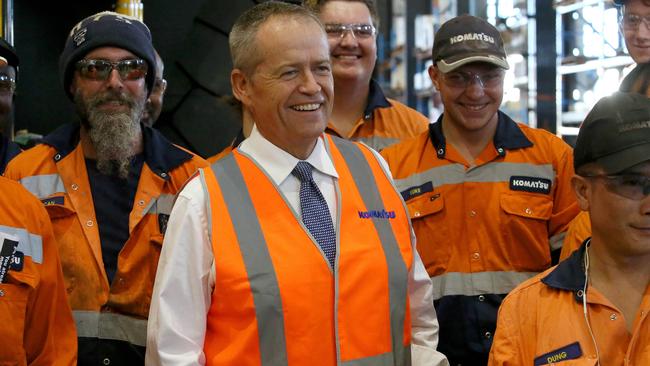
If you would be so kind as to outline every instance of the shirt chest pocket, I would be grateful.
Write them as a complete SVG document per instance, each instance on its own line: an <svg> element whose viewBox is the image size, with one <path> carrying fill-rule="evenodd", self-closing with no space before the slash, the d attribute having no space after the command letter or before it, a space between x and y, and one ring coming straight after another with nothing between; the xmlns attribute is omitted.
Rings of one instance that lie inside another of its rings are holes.
<svg viewBox="0 0 650 366"><path fill-rule="evenodd" d="M25 325L27 312L32 310L28 308L29 298L35 287L37 279L29 275L22 273L9 270L5 279L5 283L0 283L0 325L0 335L3 345L0 349L0 365L21 365L25 364L25 351L23 345L23 336L25 332Z"/></svg>
<svg viewBox="0 0 650 366"><path fill-rule="evenodd" d="M448 240L448 230L449 225L445 223L446 215L444 197L441 192L431 191L410 199L406 202L409 213L416 236L417 240L417 247L425 267L431 276L438 274L446 270L451 253L450 246L445 244Z"/></svg>
<svg viewBox="0 0 650 366"><path fill-rule="evenodd" d="M550 263L550 246L548 240L548 223L553 213L553 202L551 197L544 195L508 193L501 193L500 198L500 212L499 219L500 223L499 227L506 243L510 243L506 255L511 263L515 265L517 270L532 270L546 265L545 260Z"/></svg>

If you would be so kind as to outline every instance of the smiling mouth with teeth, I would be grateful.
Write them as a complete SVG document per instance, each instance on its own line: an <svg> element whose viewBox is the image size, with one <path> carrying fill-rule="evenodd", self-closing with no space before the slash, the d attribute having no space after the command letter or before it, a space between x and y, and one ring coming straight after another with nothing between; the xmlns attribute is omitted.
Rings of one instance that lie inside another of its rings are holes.
<svg viewBox="0 0 650 366"><path fill-rule="evenodd" d="M313 104L308 104L293 106L291 108L297 111L312 111L317 110L320 106L320 104L315 103Z"/></svg>

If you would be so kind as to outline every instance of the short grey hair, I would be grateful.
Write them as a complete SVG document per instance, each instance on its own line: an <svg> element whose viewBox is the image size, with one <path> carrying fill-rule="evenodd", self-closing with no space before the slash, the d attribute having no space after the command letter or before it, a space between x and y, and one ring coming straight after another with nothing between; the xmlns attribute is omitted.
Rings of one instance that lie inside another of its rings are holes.
<svg viewBox="0 0 650 366"><path fill-rule="evenodd" d="M324 29L321 22L315 14L308 9L298 5L277 1L268 1L250 8L238 17L229 35L229 45L233 67L237 69L241 69L245 74L251 74L256 66L261 62L258 49L255 44L257 34L262 25L273 17L281 17L296 18L304 20L312 20Z"/></svg>

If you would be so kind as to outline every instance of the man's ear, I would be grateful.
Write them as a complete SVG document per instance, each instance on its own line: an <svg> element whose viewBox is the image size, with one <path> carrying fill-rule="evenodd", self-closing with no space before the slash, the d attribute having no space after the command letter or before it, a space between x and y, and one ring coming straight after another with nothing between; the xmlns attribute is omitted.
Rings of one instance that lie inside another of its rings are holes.
<svg viewBox="0 0 650 366"><path fill-rule="evenodd" d="M428 73L433 85L437 89L435 90L439 90L439 80L438 82L439 70L433 65L428 68Z"/></svg>
<svg viewBox="0 0 650 366"><path fill-rule="evenodd" d="M586 178L582 177L578 175L574 175L571 179L571 184L575 193L578 204L581 210L585 211L589 211L589 198L591 195L592 186L590 181Z"/></svg>
<svg viewBox="0 0 650 366"><path fill-rule="evenodd" d="M248 76L240 69L235 68L231 72L231 85L233 96L241 102L245 106L251 106L250 90L250 86L251 82Z"/></svg>

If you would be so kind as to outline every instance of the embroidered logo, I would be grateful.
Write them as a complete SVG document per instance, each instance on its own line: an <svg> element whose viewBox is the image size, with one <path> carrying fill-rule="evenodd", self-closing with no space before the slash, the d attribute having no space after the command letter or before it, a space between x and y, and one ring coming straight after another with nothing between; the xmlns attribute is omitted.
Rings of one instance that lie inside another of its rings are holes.
<svg viewBox="0 0 650 366"><path fill-rule="evenodd" d="M510 176L510 190L538 193L549 194L551 191L551 180L544 178L535 177L517 176Z"/></svg>
<svg viewBox="0 0 650 366"><path fill-rule="evenodd" d="M561 361L576 359L582 356L582 351L579 342L573 343L553 351L547 353L535 358L534 363L535 366L539 366L544 365L557 363Z"/></svg>
<svg viewBox="0 0 650 366"><path fill-rule="evenodd" d="M407 189L401 192L400 192L404 200L406 201L413 198L421 195L425 193L433 191L433 186L432 182L427 182L419 186L414 186Z"/></svg>
<svg viewBox="0 0 650 366"><path fill-rule="evenodd" d="M393 219L397 216L396 215L395 211L387 211L384 209L380 210L382 211L377 210L365 211L358 211L359 218L366 219L374 218L387 219Z"/></svg>

